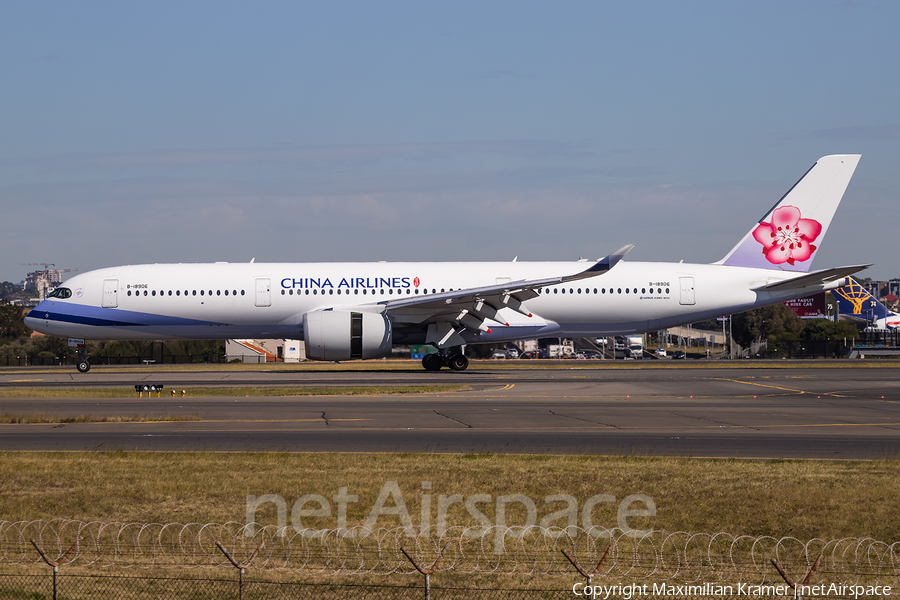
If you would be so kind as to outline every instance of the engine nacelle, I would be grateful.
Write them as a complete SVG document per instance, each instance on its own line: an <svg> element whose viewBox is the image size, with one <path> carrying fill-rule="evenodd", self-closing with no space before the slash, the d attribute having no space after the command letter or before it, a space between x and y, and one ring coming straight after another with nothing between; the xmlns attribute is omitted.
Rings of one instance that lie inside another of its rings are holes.
<svg viewBox="0 0 900 600"><path fill-rule="evenodd" d="M303 314L303 327L306 355L308 359L334 361L341 360L378 358L390 356L392 349L392 328L390 320L384 314L341 311L319 311Z"/></svg>

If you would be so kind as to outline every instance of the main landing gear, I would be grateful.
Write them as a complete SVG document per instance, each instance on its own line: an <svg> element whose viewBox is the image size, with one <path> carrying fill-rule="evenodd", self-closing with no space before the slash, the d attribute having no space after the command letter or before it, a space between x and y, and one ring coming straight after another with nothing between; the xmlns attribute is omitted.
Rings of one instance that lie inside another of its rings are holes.
<svg viewBox="0 0 900 600"><path fill-rule="evenodd" d="M423 357L422 362L424 368L428 371L439 371L442 367L446 366L455 371L464 371L468 366L468 360L461 351L457 350L455 352L446 354L440 353L427 354Z"/></svg>

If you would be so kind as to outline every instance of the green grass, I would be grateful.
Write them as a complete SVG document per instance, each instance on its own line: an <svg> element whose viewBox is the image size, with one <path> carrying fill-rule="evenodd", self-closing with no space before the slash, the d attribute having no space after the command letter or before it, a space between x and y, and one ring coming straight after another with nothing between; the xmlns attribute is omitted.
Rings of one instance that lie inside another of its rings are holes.
<svg viewBox="0 0 900 600"><path fill-rule="evenodd" d="M59 423L63 424L76 423L103 423L108 422L112 423L133 422L175 422L200 421L201 417L196 414L187 415L159 416L136 415L132 416L103 416L83 415L67 417L50 416L36 413L24 414L0 413L0 424L52 424Z"/></svg>
<svg viewBox="0 0 900 600"><path fill-rule="evenodd" d="M173 386L162 390L159 397L171 396L173 389L179 398L183 389L189 397L275 396L280 397L303 396L350 396L401 395L463 391L471 389L469 385L398 385L394 386L299 386L235 387L205 387ZM0 389L0 398L124 398L139 397L132 387L122 388L8 388ZM156 392L144 392L150 394L156 397Z"/></svg>

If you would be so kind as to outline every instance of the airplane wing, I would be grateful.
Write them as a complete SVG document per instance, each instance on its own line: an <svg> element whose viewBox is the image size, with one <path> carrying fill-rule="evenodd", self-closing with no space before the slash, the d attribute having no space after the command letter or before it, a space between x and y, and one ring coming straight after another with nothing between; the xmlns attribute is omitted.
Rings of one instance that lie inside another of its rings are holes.
<svg viewBox="0 0 900 600"><path fill-rule="evenodd" d="M531 318L531 313L523 303L539 295L537 290L543 287L576 281L602 275L614 267L635 245L627 245L615 252L595 262L585 269L574 274L540 279L515 281L475 288L468 288L433 294L387 300L377 303L396 325L415 325L428 328L426 341L442 348L465 343L458 333L463 328L478 331L491 331L487 321L494 321L503 325L509 325L499 312L506 307Z"/></svg>
<svg viewBox="0 0 900 600"><path fill-rule="evenodd" d="M754 291L759 291L782 290L794 288L802 288L821 285L855 273L865 269L872 265L869 264L865 265L860 265L837 267L813 272L789 279L770 284L756 288Z"/></svg>

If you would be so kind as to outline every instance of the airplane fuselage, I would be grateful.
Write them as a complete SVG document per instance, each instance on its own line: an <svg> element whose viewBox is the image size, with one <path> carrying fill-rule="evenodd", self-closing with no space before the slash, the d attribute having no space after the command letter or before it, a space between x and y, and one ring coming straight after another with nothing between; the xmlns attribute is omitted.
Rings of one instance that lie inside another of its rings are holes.
<svg viewBox="0 0 900 600"><path fill-rule="evenodd" d="M163 264L111 267L78 275L62 284L72 292L69 298L47 298L27 316L26 325L48 335L89 339L189 339L272 338L304 339L303 314L321 310L355 310L380 313L393 300L492 285L508 281L531 280L578 272L587 262L564 262L408 263L259 263ZM582 280L544 287L526 304L533 317L503 307L488 332L466 329L460 333L467 343L485 343L539 337L588 337L651 331L746 310L829 288L821 285L799 290L753 291L762 286L789 278L794 274L773 270L703 264L622 262L609 272ZM417 322L416 307L392 312L394 344L424 343L424 334ZM431 311L423 311L422 322Z"/></svg>

